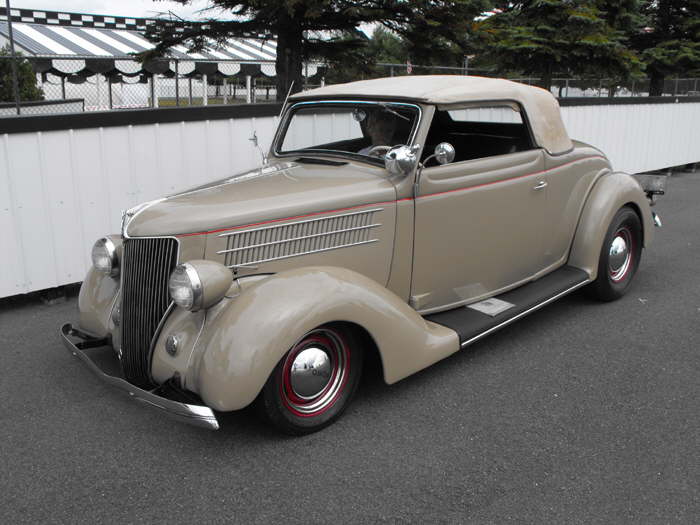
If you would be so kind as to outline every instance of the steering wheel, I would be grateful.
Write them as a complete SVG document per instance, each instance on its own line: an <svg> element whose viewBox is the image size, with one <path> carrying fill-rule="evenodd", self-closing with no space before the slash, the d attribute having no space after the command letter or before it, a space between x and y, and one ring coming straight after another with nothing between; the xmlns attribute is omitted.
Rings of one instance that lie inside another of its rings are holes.
<svg viewBox="0 0 700 525"><path fill-rule="evenodd" d="M372 146L371 148L367 153L368 156L371 156L380 157L386 154L391 148L391 146L383 145Z"/></svg>

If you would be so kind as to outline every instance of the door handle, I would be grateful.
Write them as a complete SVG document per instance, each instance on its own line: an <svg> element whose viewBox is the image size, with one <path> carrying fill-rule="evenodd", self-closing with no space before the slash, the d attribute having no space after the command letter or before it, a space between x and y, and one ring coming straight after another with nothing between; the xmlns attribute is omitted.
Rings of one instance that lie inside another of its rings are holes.
<svg viewBox="0 0 700 525"><path fill-rule="evenodd" d="M532 188L535 190L540 190L546 188L548 184L546 181L543 180L539 182L538 183L537 185Z"/></svg>

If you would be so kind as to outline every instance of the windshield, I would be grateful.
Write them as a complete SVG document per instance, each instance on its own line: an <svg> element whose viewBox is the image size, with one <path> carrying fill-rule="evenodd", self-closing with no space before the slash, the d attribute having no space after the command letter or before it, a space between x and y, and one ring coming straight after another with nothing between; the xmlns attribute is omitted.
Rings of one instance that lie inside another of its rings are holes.
<svg viewBox="0 0 700 525"><path fill-rule="evenodd" d="M409 144L418 120L419 111L417 106L411 104L376 102L336 102L320 103L302 103L292 108L287 124L277 143L276 153L282 154L329 153L356 156L360 158L378 160L382 159L388 150L395 146Z"/></svg>

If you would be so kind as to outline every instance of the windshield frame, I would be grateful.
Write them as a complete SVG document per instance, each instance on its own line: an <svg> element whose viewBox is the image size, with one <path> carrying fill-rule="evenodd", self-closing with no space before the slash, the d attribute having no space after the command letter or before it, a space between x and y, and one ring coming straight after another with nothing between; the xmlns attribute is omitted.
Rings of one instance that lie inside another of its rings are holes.
<svg viewBox="0 0 700 525"><path fill-rule="evenodd" d="M286 108L283 118L277 129L272 145L271 154L277 158L310 156L335 157L360 161L373 165L385 166L383 159L371 157L356 153L336 150L316 149L310 148L280 152L281 144L288 130L292 118L297 109L301 107L327 104L334 105L350 105L355 106L363 104L370 105L382 105L410 107L416 111L416 117L406 145L412 146L415 140L422 121L423 111L419 104L389 100L345 99L320 99L322 100L303 101L292 104Z"/></svg>

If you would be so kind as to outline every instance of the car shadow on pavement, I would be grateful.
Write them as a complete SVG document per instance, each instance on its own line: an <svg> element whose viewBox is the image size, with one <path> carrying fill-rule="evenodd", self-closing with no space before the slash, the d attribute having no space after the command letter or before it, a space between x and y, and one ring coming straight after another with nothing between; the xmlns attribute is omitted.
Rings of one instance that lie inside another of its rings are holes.
<svg viewBox="0 0 700 525"><path fill-rule="evenodd" d="M439 380L439 376L448 373L454 368L469 366L489 365L505 352L514 351L508 343L522 334L532 325L556 322L557 317L569 315L569 312L582 308L598 306L600 302L590 298L583 290L579 290L543 308L479 341L416 373L392 385L386 384L382 376L381 363L378 356L371 356L365 364L362 381L353 404L359 406L366 402L390 397L406 390L416 389L426 383Z"/></svg>

